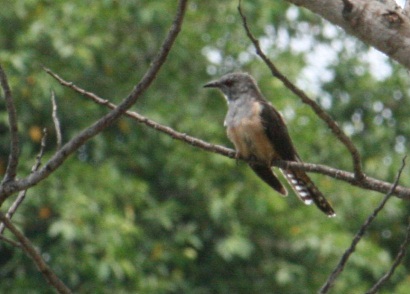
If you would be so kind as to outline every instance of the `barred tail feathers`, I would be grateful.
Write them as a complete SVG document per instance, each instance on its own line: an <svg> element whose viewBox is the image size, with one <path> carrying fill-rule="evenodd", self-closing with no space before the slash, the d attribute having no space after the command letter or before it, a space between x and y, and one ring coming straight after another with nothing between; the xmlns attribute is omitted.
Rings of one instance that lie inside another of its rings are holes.
<svg viewBox="0 0 410 294"><path fill-rule="evenodd" d="M316 206L330 217L335 216L336 214L331 206L325 198L305 172L301 171L284 170L280 169L288 181L290 185L295 192L298 196L305 204L309 205L315 203Z"/></svg>

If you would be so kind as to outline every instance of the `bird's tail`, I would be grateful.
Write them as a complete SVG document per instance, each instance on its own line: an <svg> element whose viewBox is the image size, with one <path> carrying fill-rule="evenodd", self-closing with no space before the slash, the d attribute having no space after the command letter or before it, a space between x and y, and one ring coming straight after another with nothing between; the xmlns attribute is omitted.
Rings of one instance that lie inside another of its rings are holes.
<svg viewBox="0 0 410 294"><path fill-rule="evenodd" d="M256 174L266 183L281 194L285 196L287 195L287 191L286 189L281 183L273 172L271 168L271 167L265 165L257 164L251 163L253 164L249 164L249 165Z"/></svg>
<svg viewBox="0 0 410 294"><path fill-rule="evenodd" d="M305 204L309 205L314 202L316 206L330 217L332 217L336 215L333 209L323 195L304 171L299 171L285 170L281 169L284 175L288 181L290 185L298 196Z"/></svg>

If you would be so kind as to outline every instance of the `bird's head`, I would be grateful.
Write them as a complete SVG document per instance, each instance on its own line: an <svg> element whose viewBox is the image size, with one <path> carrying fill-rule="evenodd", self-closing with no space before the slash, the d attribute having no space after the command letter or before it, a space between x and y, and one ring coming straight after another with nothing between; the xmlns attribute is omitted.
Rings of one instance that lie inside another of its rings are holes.
<svg viewBox="0 0 410 294"><path fill-rule="evenodd" d="M230 101L238 100L241 96L241 94L246 94L253 91L257 91L257 88L255 80L249 74L241 72L237 72L235 73L230 73L223 76L217 80L208 83L204 85L204 87L211 88L217 88L221 90L229 102Z"/></svg>

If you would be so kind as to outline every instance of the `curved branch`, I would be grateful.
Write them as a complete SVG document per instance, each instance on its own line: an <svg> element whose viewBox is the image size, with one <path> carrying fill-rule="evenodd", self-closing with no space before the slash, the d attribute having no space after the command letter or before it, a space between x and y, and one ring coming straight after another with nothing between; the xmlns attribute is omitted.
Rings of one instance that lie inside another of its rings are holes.
<svg viewBox="0 0 410 294"><path fill-rule="evenodd" d="M19 192L17 197L9 208L5 216L9 219L11 220L11 219L16 211L17 211L18 207L22 204L26 197L27 189L25 189ZM47 130L45 128L43 131L43 136L41 140L40 150L36 158L34 165L32 166L31 173L32 173L38 170L41 164L41 161L43 157L46 145L47 134ZM2 233L3 234L5 227L4 223L0 223L0 237Z"/></svg>
<svg viewBox="0 0 410 294"><path fill-rule="evenodd" d="M56 135L56 142L57 148L55 149L59 150L61 148L62 142L62 136L60 122L57 113L57 104L54 91L53 90L51 94L52 108L52 117L55 129Z"/></svg>
<svg viewBox="0 0 410 294"><path fill-rule="evenodd" d="M13 100L12 93L8 83L7 77L1 65L0 66L0 84L3 89L5 97L6 107L8 115L10 135L11 136L10 145L10 153L7 167L5 175L3 179L3 183L11 181L15 179L18 162L19 150L18 126L17 121L17 115Z"/></svg>
<svg viewBox="0 0 410 294"><path fill-rule="evenodd" d="M365 189L383 193L387 193L392 189L393 184L366 176L359 181L353 173L322 165L306 163L286 161L274 161L272 165L285 169L291 168L318 173L340 180ZM154 121L147 118L136 112L130 111L126 111L124 114L129 117L152 128L168 135L175 139L185 142L193 146L198 147L204 150L219 154L236 159L236 151L222 146L211 144L199 139L177 131L167 126L162 125ZM66 81L48 69L45 69L47 73L57 80L62 85L70 88L76 92L90 99L96 103L110 108L115 109L116 105L100 97L77 86L71 82ZM410 200L410 189L402 186L396 186L393 193L398 197L406 200ZM247 159L240 158L245 161Z"/></svg>
<svg viewBox="0 0 410 294"><path fill-rule="evenodd" d="M333 133L345 146L351 154L352 158L355 177L358 180L362 180L365 176L362 169L361 160L359 152L350 139L331 117L331 116L322 109L315 101L308 97L306 93L294 84L283 74L279 70L273 63L264 53L261 48L258 40L254 37L249 28L246 17L243 13L239 2L238 8L247 36L252 42L256 50L256 52L270 69L273 76L277 77L286 87L302 100L302 102L310 106L313 110L327 125Z"/></svg>
<svg viewBox="0 0 410 294"><path fill-rule="evenodd" d="M0 189L0 206L8 196L17 191L26 189L36 184L48 176L66 160L68 156L74 152L88 140L99 133L114 122L129 108L134 104L141 95L150 85L155 78L160 69L166 60L169 52L180 31L185 13L187 0L180 0L178 6L176 14L172 25L157 55L140 81L129 95L120 103L118 107L114 109L87 128L82 131L58 150L44 166L36 172L21 180L5 183Z"/></svg>
<svg viewBox="0 0 410 294"><path fill-rule="evenodd" d="M406 230L406 234L404 240L400 246L400 248L391 267L390 268L372 287L366 294L373 294L378 293L378 291L382 285L386 283L391 277L394 273L397 267L399 266L406 254L408 246L410 243L410 223L409 221Z"/></svg>
<svg viewBox="0 0 410 294"><path fill-rule="evenodd" d="M140 123L142 123L150 127L168 135L175 139L183 141L195 147L199 147L205 150L221 154L231 158L236 158L236 153L234 150L221 146L212 144L180 132L176 131L168 126L162 125L154 121L147 118L136 112L132 111L126 111L124 114ZM111 109L117 108L117 106L106 99L104 99L91 92L85 90L77 86L71 82L66 81L48 68L43 68L47 73L55 79L63 86L70 88L76 92L90 99L98 104L103 105Z"/></svg>
<svg viewBox="0 0 410 294"><path fill-rule="evenodd" d="M405 166L405 156L402 161L402 164L398 172L395 180L393 185L390 190L385 196L380 203L366 220L357 233L354 237L352 242L348 249L344 253L341 258L338 264L329 277L319 292L321 294L326 294L330 289L333 285L336 280L343 270L348 260L352 254L355 250L357 245L360 241L368 228L377 216L379 212L383 209L385 205L390 198L398 184L403 170Z"/></svg>
<svg viewBox="0 0 410 294"><path fill-rule="evenodd" d="M72 293L70 289L62 282L50 268L43 259L40 253L37 252L33 245L28 238L24 236L22 232L20 232L4 214L0 212L0 221L16 236L20 243L20 245L24 251L34 262L47 281L60 293Z"/></svg>
<svg viewBox="0 0 410 294"><path fill-rule="evenodd" d="M12 246L17 248L21 248L21 247L20 243L19 243L8 238L2 235L0 235L0 240L11 245Z"/></svg>

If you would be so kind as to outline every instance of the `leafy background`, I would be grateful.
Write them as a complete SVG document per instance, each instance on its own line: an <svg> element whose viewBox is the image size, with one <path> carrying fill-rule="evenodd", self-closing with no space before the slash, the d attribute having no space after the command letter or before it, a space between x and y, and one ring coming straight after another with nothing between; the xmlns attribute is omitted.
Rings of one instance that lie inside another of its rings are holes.
<svg viewBox="0 0 410 294"><path fill-rule="evenodd" d="M59 277L77 293L182 293L313 293L322 285L362 223L380 201L382 195L362 190L318 174L312 177L337 210L338 217L329 220L315 208L305 206L292 194L286 198L279 197L265 185L242 163L191 147L123 117L102 134L87 143L54 174L28 192L28 198L13 219L38 248ZM79 1L16 0L3 3L0 12L0 60L8 75L17 107L21 141L20 178L28 174L38 151L43 127L49 130L45 160L55 151L55 137L51 114L51 91L55 91L64 142L108 111L59 85L42 70L41 65L51 68L66 79L113 102L121 101L142 76L166 34L173 17L177 1L129 1L125 0ZM407 109L409 109L408 72L313 14L281 1L256 0L242 3L250 24L267 53L289 78L297 83L322 105L348 133L361 152L366 174L392 182L409 147L407 138L410 133ZM350 155L313 112L272 77L266 67L256 55L242 28L235 1L190 1L183 29L162 71L150 89L138 101L133 109L163 124L213 143L229 146L222 123L227 106L219 93L202 89L204 83L232 70L244 70L254 75L266 97L284 114L298 151L307 162L318 163L351 170ZM392 198L353 255L335 286L333 293L363 293L388 269L403 239L410 204ZM45 293L52 292L34 265L21 251L0 242L0 293ZM409 263L408 257L381 293L407 293L410 284ZM4 100L0 104L0 171L4 174L9 141ZM410 184L407 166L400 182L404 185ZM3 211L11 204L13 197L3 206Z"/></svg>

